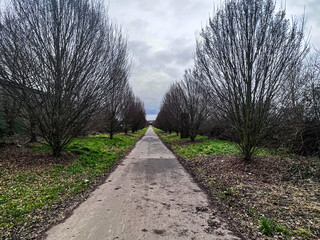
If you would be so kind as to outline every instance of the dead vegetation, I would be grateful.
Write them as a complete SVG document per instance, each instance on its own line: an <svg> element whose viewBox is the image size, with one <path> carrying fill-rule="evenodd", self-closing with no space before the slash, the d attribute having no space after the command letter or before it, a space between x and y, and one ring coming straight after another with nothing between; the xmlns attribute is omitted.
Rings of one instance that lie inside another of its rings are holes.
<svg viewBox="0 0 320 240"><path fill-rule="evenodd" d="M239 156L231 155L214 155L208 156L197 157L190 159L181 159L186 164L193 174L212 194L217 195L222 202L227 206L234 218L238 223L241 230L247 237L247 239L261 239L264 221L263 219L269 219L275 223L277 227L267 236L263 236L263 239L317 239L320 235L320 204L319 179L313 178L301 179L300 174L295 174L292 170L297 160L281 157L255 157L253 161L249 163L242 162ZM316 170L311 167L311 172Z"/></svg>

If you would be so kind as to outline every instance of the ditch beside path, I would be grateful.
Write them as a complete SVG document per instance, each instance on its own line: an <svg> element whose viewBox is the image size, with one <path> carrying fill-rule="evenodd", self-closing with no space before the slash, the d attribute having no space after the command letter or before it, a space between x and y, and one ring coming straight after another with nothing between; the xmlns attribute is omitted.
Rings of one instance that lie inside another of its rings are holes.
<svg viewBox="0 0 320 240"><path fill-rule="evenodd" d="M92 193L90 197L78 207L66 221L51 228L47 233L47 240L86 240L90 239L95 240L112 239L125 240L143 240L162 239L166 240L191 239L195 240L202 239L208 240L229 239L238 239L227 229L227 225L217 216L215 210L210 209L206 194L199 188L175 157L170 150L165 147L151 127L150 127L143 138L138 142L132 151L102 185Z"/></svg>

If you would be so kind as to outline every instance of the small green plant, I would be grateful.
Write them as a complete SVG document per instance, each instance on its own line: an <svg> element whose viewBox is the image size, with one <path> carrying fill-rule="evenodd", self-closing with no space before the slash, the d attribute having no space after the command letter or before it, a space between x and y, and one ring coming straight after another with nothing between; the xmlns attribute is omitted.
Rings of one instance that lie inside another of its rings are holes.
<svg viewBox="0 0 320 240"><path fill-rule="evenodd" d="M229 195L230 196L235 194L235 189L233 187L229 187L224 191L225 195Z"/></svg>
<svg viewBox="0 0 320 240"><path fill-rule="evenodd" d="M301 236L312 237L313 235L311 232L309 227L305 227L307 228L299 228L296 230L294 230L294 232Z"/></svg>
<svg viewBox="0 0 320 240"><path fill-rule="evenodd" d="M289 229L285 227L281 224L278 224L277 227L277 229L276 229L278 233L281 233L285 235L290 235L291 233L290 229Z"/></svg>
<svg viewBox="0 0 320 240"><path fill-rule="evenodd" d="M271 218L263 217L261 221L259 222L260 228L259 226L259 231L263 234L267 235L268 236L273 236L276 230L276 222Z"/></svg>
<svg viewBox="0 0 320 240"><path fill-rule="evenodd" d="M227 196L223 193L225 192L219 191L216 192L216 193L219 199L225 204L229 203L228 202Z"/></svg>
<svg viewBox="0 0 320 240"><path fill-rule="evenodd" d="M208 182L209 186L212 187L216 184L216 178L210 178Z"/></svg>
<svg viewBox="0 0 320 240"><path fill-rule="evenodd" d="M258 213L254 208L250 207L248 209L248 215L256 219L258 218L259 214Z"/></svg>
<svg viewBox="0 0 320 240"><path fill-rule="evenodd" d="M261 221L259 222L260 228L259 226L259 231L264 234L268 236L273 236L276 232L279 233L287 235L290 235L291 233L290 229L286 228L281 224L277 224L273 218L271 218L263 217Z"/></svg>

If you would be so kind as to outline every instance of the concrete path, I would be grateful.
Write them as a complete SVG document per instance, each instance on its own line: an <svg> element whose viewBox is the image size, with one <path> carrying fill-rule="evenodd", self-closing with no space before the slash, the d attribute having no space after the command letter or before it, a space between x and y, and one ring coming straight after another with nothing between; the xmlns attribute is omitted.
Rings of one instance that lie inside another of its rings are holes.
<svg viewBox="0 0 320 240"><path fill-rule="evenodd" d="M90 198L83 202L66 221L52 228L47 233L47 240L86 240L90 239L95 240L112 239L127 240L144 240L161 239L165 240L186 239L237 239L215 215L213 211L207 208L209 204L206 196L193 181L174 156L162 143L151 127L149 128L145 136L138 142L136 146L119 167L112 173L107 181L91 194Z"/></svg>

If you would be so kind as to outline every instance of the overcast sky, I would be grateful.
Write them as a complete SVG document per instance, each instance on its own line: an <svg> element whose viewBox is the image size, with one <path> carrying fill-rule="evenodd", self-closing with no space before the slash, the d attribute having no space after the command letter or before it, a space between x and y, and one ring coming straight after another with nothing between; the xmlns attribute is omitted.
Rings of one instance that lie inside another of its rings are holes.
<svg viewBox="0 0 320 240"><path fill-rule="evenodd" d="M162 98L172 82L180 80L183 75L185 68L192 67L193 61L193 54L195 46L195 38L203 26L205 26L209 17L214 15L215 11L225 0L105 0L108 7L111 18L121 25L124 31L128 36L130 52L133 64L131 76L131 83L136 94L144 101L147 112L147 120L155 119L160 107ZM320 49L320 0L289 0L285 1L277 0L280 3L285 3L288 18L297 17L301 17L305 11L307 19L307 35L310 34L311 42L316 48ZM7 0L0 0L0 7L5 1Z"/></svg>
<svg viewBox="0 0 320 240"><path fill-rule="evenodd" d="M131 82L135 93L144 101L147 112L147 119L150 120L154 119L158 113L161 102L163 96L168 89L171 83L181 78L185 69L192 66L193 62L193 54L195 46L195 36L206 23L210 15L213 16L215 8L219 7L222 1L218 0L119 0L106 0L111 18L122 25L124 32L128 34L130 51L133 63L131 78ZM301 16L304 12L304 7L307 17L307 33L311 33L311 42L316 48L320 48L320 0L286 0L286 6L288 18Z"/></svg>

